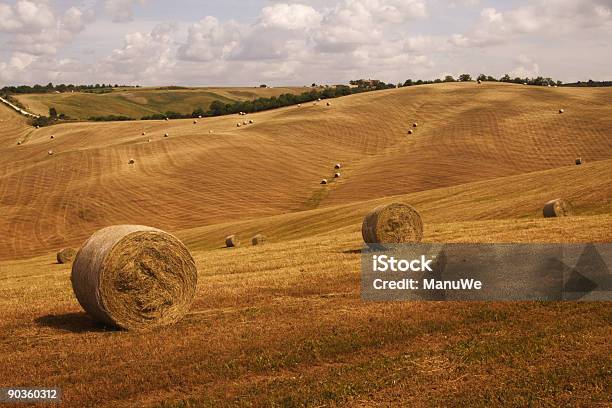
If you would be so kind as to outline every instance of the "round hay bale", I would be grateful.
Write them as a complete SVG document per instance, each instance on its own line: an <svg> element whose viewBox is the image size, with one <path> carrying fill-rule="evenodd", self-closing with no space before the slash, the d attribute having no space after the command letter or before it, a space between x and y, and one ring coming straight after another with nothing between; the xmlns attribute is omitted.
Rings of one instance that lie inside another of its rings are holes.
<svg viewBox="0 0 612 408"><path fill-rule="evenodd" d="M578 158L575 160L575 164L577 165L581 165L584 164L584 160L582 158Z"/></svg>
<svg viewBox="0 0 612 408"><path fill-rule="evenodd" d="M334 178L339 178L341 177L341 173L338 173L338 172L334 174Z"/></svg>
<svg viewBox="0 0 612 408"><path fill-rule="evenodd" d="M243 124L244 126L248 125L247 121L244 121Z"/></svg>
<svg viewBox="0 0 612 408"><path fill-rule="evenodd" d="M37 124L36 129L39 129L41 127L38 125Z"/></svg>
<svg viewBox="0 0 612 408"><path fill-rule="evenodd" d="M142 134L143 136L146 135L146 132L143 131Z"/></svg>
<svg viewBox="0 0 612 408"><path fill-rule="evenodd" d="M322 179L320 183L322 185L326 185L328 184L328 180L326 179Z"/></svg>
<svg viewBox="0 0 612 408"><path fill-rule="evenodd" d="M166 132L164 135L165 138L168 138L169 136L168 132L167 134Z"/></svg>
<svg viewBox="0 0 612 408"><path fill-rule="evenodd" d="M563 114L564 113L564 109L559 109L559 114Z"/></svg>
<svg viewBox="0 0 612 408"><path fill-rule="evenodd" d="M198 123L196 119L195 121L194 119L193 124L197 124Z"/></svg>
<svg viewBox="0 0 612 408"><path fill-rule="evenodd" d="M408 130L408 134L413 134L413 130Z"/></svg>
<svg viewBox="0 0 612 408"><path fill-rule="evenodd" d="M297 107L301 107L303 105L299 104L298 103Z"/></svg>
<svg viewBox="0 0 612 408"><path fill-rule="evenodd" d="M49 150L48 153L49 156L53 155L55 153L51 150Z"/></svg>
<svg viewBox="0 0 612 408"><path fill-rule="evenodd" d="M213 130L209 130L209 134L212 134L213 132Z"/></svg>
<svg viewBox="0 0 612 408"><path fill-rule="evenodd" d="M249 124L254 124L254 120L249 120Z"/></svg>
<svg viewBox="0 0 612 408"><path fill-rule="evenodd" d="M59 264L63 264L67 263L72 262L75 256L77 251L75 249L71 248L65 248L57 252L56 257L58 265Z"/></svg>
<svg viewBox="0 0 612 408"><path fill-rule="evenodd" d="M21 145L22 143L23 142L19 141L18 140L17 145Z"/></svg>
<svg viewBox="0 0 612 408"><path fill-rule="evenodd" d="M321 102L321 100L323 99L319 98L318 97L317 102Z"/></svg>
<svg viewBox="0 0 612 408"><path fill-rule="evenodd" d="M237 127L240 128L241 126L241 124L239 123L237 123Z"/></svg>
<svg viewBox="0 0 612 408"><path fill-rule="evenodd" d="M177 322L187 313L194 298L197 281L197 270L194 260L185 246L175 237L161 230L145 226L131 225L119 225L102 229L93 234L78 252L72 268L71 278L73 290L81 306L95 319L104 324L128 330L144 330Z"/></svg>
<svg viewBox="0 0 612 408"><path fill-rule="evenodd" d="M332 103L328 102L326 104L328 107L332 105L330 104Z"/></svg>
<svg viewBox="0 0 612 408"><path fill-rule="evenodd" d="M168 119L166 116L165 121L169 121L169 117Z"/></svg>
<svg viewBox="0 0 612 408"><path fill-rule="evenodd" d="M334 167L336 169L341 169L342 167L343 166L339 163L336 163Z"/></svg>
<svg viewBox="0 0 612 408"><path fill-rule="evenodd" d="M261 234L258 234L253 237L252 237L251 241L253 246L261 245L265 243L266 242L266 238L265 236Z"/></svg>
<svg viewBox="0 0 612 408"><path fill-rule="evenodd" d="M202 115L199 115L198 118L201 119L202 119Z"/></svg>
<svg viewBox="0 0 612 408"><path fill-rule="evenodd" d="M370 246L377 246L383 244L417 243L421 241L423 236L423 224L419 213L410 205L399 203L392 203L392 204L380 206L371 211L363 220L362 229L362 235L364 242Z"/></svg>
<svg viewBox="0 0 612 408"><path fill-rule="evenodd" d="M55 137L56 136L52 135L51 134L50 139L54 139Z"/></svg>
<svg viewBox="0 0 612 408"><path fill-rule="evenodd" d="M414 122L416 123L413 123L413 127L416 128L418 127L418 123Z"/></svg>
<svg viewBox="0 0 612 408"><path fill-rule="evenodd" d="M480 80L478 80L477 83L480 84L483 82Z"/></svg>
<svg viewBox="0 0 612 408"><path fill-rule="evenodd" d="M543 214L545 218L558 217L570 216L573 212L573 208L571 204L567 201L562 199L556 199L550 201L546 203L543 209Z"/></svg>
<svg viewBox="0 0 612 408"><path fill-rule="evenodd" d="M231 235L225 238L225 243L227 248L239 247L240 246L240 242L239 238L235 235Z"/></svg>
<svg viewBox="0 0 612 408"><path fill-rule="evenodd" d="M151 140L150 138L146 140L148 141L146 142L149 142L150 144Z"/></svg>
<svg viewBox="0 0 612 408"><path fill-rule="evenodd" d="M130 159L128 162L129 165L131 165L135 164L135 160L134 159Z"/></svg>

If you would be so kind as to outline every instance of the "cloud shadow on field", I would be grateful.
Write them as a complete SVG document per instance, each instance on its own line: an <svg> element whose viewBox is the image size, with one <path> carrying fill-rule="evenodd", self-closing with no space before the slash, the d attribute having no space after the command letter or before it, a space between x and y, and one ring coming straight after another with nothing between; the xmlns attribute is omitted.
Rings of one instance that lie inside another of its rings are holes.
<svg viewBox="0 0 612 408"><path fill-rule="evenodd" d="M95 332L100 332L115 331L114 329L106 327L97 323L85 313L75 313L53 314L43 316L35 319L37 325L74 333Z"/></svg>

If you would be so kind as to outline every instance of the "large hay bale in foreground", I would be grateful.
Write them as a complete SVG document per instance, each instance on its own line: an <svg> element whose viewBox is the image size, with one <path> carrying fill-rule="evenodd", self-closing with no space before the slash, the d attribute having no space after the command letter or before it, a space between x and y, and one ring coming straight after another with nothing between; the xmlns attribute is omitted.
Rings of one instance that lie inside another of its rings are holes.
<svg viewBox="0 0 612 408"><path fill-rule="evenodd" d="M265 236L261 234L258 234L253 237L252 237L251 241L253 246L261 245L265 243L266 242L266 238Z"/></svg>
<svg viewBox="0 0 612 408"><path fill-rule="evenodd" d="M58 264L63 264L71 262L74 258L76 254L76 250L72 248L65 248L61 250L56 254L56 257Z"/></svg>
<svg viewBox="0 0 612 408"><path fill-rule="evenodd" d="M74 292L81 306L95 319L102 323L120 328L132 330L144 330L177 322L188 312L194 298L197 281L197 271L195 263L187 248L175 237L161 230L145 226L131 225L110 226L98 231L90 237L79 251L73 264L71 279Z"/></svg>
<svg viewBox="0 0 612 408"><path fill-rule="evenodd" d="M231 248L240 246L240 242L239 238L235 235L231 235L227 237L226 237L225 241L226 247Z"/></svg>
<svg viewBox="0 0 612 408"><path fill-rule="evenodd" d="M421 241L423 236L423 224L420 215L412 206L401 203L393 203L388 205L379 206L372 211L364 218L362 226L362 236L365 243L371 246L377 246L383 244L417 243Z"/></svg>
<svg viewBox="0 0 612 408"><path fill-rule="evenodd" d="M543 209L543 216L546 218L558 217L571 216L573 213L573 206L568 201L561 199L556 199L550 201L546 203Z"/></svg>

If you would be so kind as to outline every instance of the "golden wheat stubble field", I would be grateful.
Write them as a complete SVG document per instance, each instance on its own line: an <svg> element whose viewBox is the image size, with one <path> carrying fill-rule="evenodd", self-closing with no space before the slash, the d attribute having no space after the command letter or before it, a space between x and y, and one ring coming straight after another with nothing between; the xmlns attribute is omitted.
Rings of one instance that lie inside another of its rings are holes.
<svg viewBox="0 0 612 408"><path fill-rule="evenodd" d="M64 406L149 406L176 407L219 406L493 406L497 405L606 406L610 398L611 375L610 346L612 311L609 303L462 303L454 302L363 303L359 293L361 218L379 203L398 201L415 205L425 220L425 240L431 242L611 242L612 217L612 92L605 89L553 89L500 84L444 84L362 94L334 100L332 107L311 104L250 115L256 124L236 128L239 116L190 121L72 124L30 131L2 107L0 139L0 333L1 386L61 386ZM70 288L70 265L55 265L55 251L64 246L77 246L99 227L121 223L148 224L175 233L191 249L199 269L198 293L192 311L180 324L146 333L116 332L96 326L80 308ZM551 198L567 198L576 205L575 217L542 219L542 205ZM222 249L225 235L238 234L244 242L262 231L270 241L263 246ZM336 162L343 163L342 176L327 186L318 185L322 178L332 179ZM415 120L419 125L411 136L407 131ZM574 166L575 158L582 157L587 164Z"/></svg>

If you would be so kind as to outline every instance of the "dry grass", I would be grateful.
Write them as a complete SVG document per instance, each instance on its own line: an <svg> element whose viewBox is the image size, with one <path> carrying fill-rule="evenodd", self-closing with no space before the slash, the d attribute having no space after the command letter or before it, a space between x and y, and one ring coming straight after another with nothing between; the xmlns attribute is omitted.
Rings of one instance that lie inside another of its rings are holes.
<svg viewBox="0 0 612 408"><path fill-rule="evenodd" d="M234 117L203 119L216 134L204 136L189 120L145 123L145 131L156 136L170 131L174 137L143 144L141 123L82 124L54 127L58 157L47 159L50 129L35 130L19 148L14 134L0 133L0 157L11 157L0 165L0 308L0 385L62 386L65 407L336 406L604 406L610 399L610 306L604 303L440 303L436 302L364 303L359 297L361 222L365 214L379 205L397 201L412 204L424 218L424 242L612 242L612 204L610 131L612 98L610 90L551 89L487 83L486 95L468 83L391 90L336 99L333 111L294 107L253 115L260 125L236 130ZM145 334L108 331L94 324L80 308L70 286L70 266L53 264L54 248L81 244L83 239L101 226L126 222L155 225L176 233L195 256L199 283L192 312L181 323ZM552 197L565 197L575 205L575 217L542 219L542 206ZM260 233L272 239L266 245L224 249L224 238L232 233L248 238ZM324 187L316 184L337 160L347 164L340 179ZM406 124L416 120L423 125L413 138L405 138ZM324 191L311 211L298 211L319 191ZM130 157L138 159L138 167L124 166ZM587 158L587 164L574 166L575 157ZM555 113L559 105L567 107L565 115Z"/></svg>

